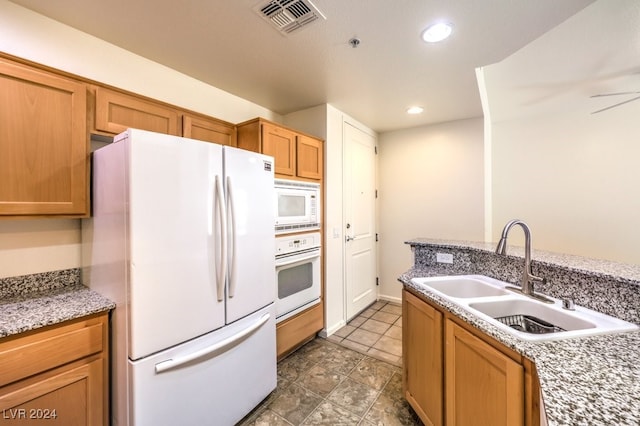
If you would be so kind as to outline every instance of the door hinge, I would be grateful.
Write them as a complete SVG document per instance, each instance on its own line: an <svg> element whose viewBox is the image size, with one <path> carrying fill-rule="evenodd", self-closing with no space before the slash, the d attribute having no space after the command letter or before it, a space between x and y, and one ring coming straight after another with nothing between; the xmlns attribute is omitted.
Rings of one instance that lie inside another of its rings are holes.
<svg viewBox="0 0 640 426"><path fill-rule="evenodd" d="M379 279L380 278L376 277L376 286L379 286Z"/></svg>
<svg viewBox="0 0 640 426"><path fill-rule="evenodd" d="M376 188L374 193L375 195L375 199L379 198L378 197L378 191Z"/></svg>
<svg viewBox="0 0 640 426"><path fill-rule="evenodd" d="M378 151L377 146L374 146L374 152L376 156L378 153Z"/></svg>
<svg viewBox="0 0 640 426"><path fill-rule="evenodd" d="M378 242L379 240L379 235L377 232L375 235L375 241Z"/></svg>

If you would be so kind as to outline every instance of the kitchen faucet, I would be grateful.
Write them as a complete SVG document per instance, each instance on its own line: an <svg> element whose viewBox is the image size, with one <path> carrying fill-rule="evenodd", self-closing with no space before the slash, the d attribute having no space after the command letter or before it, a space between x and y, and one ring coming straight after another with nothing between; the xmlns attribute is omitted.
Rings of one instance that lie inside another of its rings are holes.
<svg viewBox="0 0 640 426"><path fill-rule="evenodd" d="M497 254L506 256L506 250L507 236L511 228L515 225L519 225L523 229L525 237L525 258L524 269L521 281L521 288L512 286L508 286L507 289L511 290L542 301L546 303L555 303L544 295L535 293L534 284L536 282L546 283L546 279L533 275L531 268L531 233L529 228L524 221L515 219L507 223L504 228L500 239L496 249Z"/></svg>

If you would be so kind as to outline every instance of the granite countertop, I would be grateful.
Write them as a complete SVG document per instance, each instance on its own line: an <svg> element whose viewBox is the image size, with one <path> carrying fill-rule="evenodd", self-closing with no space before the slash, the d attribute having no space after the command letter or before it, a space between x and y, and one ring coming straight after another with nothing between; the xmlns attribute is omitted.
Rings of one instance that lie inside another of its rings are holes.
<svg viewBox="0 0 640 426"><path fill-rule="evenodd" d="M640 425L640 331L553 341L531 342L518 339L430 291L411 282L411 278L444 275L425 268L413 268L398 277L403 284L433 302L528 358L535 363L539 378L549 425Z"/></svg>
<svg viewBox="0 0 640 426"><path fill-rule="evenodd" d="M0 288L0 339L5 337L97 313L108 311L115 308L115 303L96 292L79 283L79 271L65 271L61 274L51 273L3 279Z"/></svg>
<svg viewBox="0 0 640 426"><path fill-rule="evenodd" d="M536 263L554 266L560 266L574 271L585 272L605 278L611 277L629 282L636 283L640 282L640 265L625 264L606 260L588 258L572 255L531 249L531 257ZM408 244L417 247L421 245L435 247L469 249L469 248L489 253L494 253L496 248L496 243L491 243L468 241L459 241L424 238L416 238L405 242ZM507 251L510 256L524 258L524 247L509 245Z"/></svg>

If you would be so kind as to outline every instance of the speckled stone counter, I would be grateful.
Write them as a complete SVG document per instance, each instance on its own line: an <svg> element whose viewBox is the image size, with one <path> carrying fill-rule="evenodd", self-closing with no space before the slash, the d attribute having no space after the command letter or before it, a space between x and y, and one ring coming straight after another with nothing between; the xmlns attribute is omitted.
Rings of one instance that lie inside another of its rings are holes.
<svg viewBox="0 0 640 426"><path fill-rule="evenodd" d="M100 312L108 311L115 308L115 304L110 300L80 284L80 273L78 269L71 269L30 275L0 279L0 338Z"/></svg>
<svg viewBox="0 0 640 426"><path fill-rule="evenodd" d="M480 274L518 284L522 270L522 249L509 247L507 257L495 255L493 244L418 239L409 241L415 256L414 267L398 278L405 285L434 303L461 318L534 362L538 373L549 425L640 425L640 332L634 332L569 339L557 341L529 342L520 340L411 281L415 277L463 274ZM568 293L574 296L578 304L636 323L640 306L640 268L633 266L534 251L534 274L551 278L542 292L558 298ZM435 263L435 252L454 254L453 265ZM624 306L632 307L626 312ZM618 299L631 299L622 302Z"/></svg>

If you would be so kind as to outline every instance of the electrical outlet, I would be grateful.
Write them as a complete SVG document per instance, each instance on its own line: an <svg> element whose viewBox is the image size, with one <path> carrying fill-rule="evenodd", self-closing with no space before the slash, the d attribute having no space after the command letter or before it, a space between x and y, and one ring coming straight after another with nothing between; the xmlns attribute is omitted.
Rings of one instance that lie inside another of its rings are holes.
<svg viewBox="0 0 640 426"><path fill-rule="evenodd" d="M453 262L453 254L447 253L437 253L436 257L436 261L439 263L445 263L452 264Z"/></svg>

